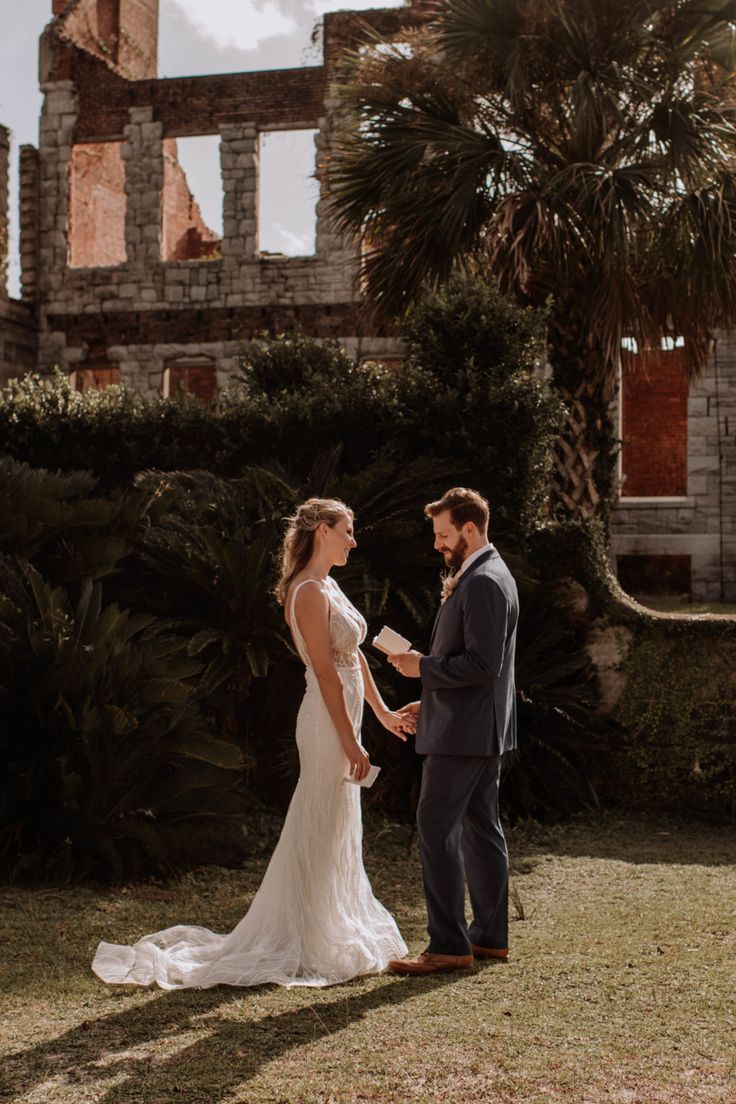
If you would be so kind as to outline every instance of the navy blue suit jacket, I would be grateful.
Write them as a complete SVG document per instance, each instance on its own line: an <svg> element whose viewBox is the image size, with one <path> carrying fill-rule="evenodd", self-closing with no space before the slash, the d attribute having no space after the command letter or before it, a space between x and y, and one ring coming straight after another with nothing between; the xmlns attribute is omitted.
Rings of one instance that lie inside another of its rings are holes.
<svg viewBox="0 0 736 1104"><path fill-rule="evenodd" d="M430 655L419 660L422 686L421 706L416 738L417 753L462 756L496 755L516 747L515 645L518 616L518 596L515 582L502 558L494 548L481 555L462 574L455 589L438 611L430 645Z"/></svg>

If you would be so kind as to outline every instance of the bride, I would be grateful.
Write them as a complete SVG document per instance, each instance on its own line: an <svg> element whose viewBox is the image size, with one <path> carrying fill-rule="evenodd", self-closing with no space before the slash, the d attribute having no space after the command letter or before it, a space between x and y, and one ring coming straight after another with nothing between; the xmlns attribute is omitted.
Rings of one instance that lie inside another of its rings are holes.
<svg viewBox="0 0 736 1104"><path fill-rule="evenodd" d="M298 653L306 667L306 690L297 719L296 736L301 771L279 839L262 882L245 916L227 936L197 926L179 925L145 936L131 947L100 942L91 968L105 982L145 985L156 983L164 989L276 983L286 986L327 986L359 975L383 971L390 959L403 957L408 951L392 916L374 896L363 865L360 786L371 765L359 739L364 697L386 729L403 740L415 720L390 711L382 700L359 646L367 634L365 621L329 574L332 567L344 565L355 545L352 510L338 500L312 498L301 504L289 522L281 553L281 574L276 589Z"/></svg>

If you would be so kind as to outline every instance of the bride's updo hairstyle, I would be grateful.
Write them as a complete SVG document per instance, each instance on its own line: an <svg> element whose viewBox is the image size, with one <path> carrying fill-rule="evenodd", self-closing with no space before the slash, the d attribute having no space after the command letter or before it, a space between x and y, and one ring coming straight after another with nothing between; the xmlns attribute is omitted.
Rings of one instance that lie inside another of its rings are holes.
<svg viewBox="0 0 736 1104"><path fill-rule="evenodd" d="M339 500L312 497L299 505L294 515L287 518L288 526L284 538L280 556L280 575L274 592L277 599L283 606L292 581L307 564L313 553L315 532L321 524L325 523L331 528L343 517L353 518L353 513L347 505Z"/></svg>

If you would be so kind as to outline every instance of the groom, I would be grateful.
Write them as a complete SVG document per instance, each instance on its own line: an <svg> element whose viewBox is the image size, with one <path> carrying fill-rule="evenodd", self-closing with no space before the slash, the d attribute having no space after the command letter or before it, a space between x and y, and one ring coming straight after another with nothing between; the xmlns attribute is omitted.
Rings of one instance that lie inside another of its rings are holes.
<svg viewBox="0 0 736 1104"><path fill-rule="evenodd" d="M479 492L455 487L424 509L434 528L434 546L455 574L446 579L427 657L413 650L389 659L403 676L422 679L422 698L401 711L418 715L416 750L425 756L417 818L428 917L429 947L416 959L390 961L389 968L396 973L420 975L473 968L474 957L505 960L508 956L508 854L499 815L499 782L502 753L516 746L514 662L518 604L517 588L508 568L488 538L489 506ZM468 929L465 917L465 881L466 876L474 920Z"/></svg>

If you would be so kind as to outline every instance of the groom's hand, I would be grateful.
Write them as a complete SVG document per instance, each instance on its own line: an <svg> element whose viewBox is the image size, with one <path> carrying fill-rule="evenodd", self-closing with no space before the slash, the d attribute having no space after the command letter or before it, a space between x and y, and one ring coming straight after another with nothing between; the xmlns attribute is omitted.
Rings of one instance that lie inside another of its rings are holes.
<svg viewBox="0 0 736 1104"><path fill-rule="evenodd" d="M414 732L418 722L421 704L420 701L413 701L397 710L398 714L406 718L411 718L413 724Z"/></svg>
<svg viewBox="0 0 736 1104"><path fill-rule="evenodd" d="M422 653L413 650L408 652L389 656L389 661L404 677L416 678L420 677L420 661L423 657Z"/></svg>

